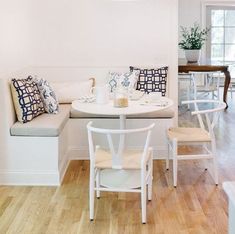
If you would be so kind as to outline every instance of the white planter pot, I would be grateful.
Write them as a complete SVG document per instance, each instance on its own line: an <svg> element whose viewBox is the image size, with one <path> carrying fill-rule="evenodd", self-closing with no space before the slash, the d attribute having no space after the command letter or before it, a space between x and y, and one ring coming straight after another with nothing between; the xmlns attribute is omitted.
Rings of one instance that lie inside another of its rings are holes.
<svg viewBox="0 0 235 234"><path fill-rule="evenodd" d="M200 58L200 54L201 50L185 50L185 56L188 62L191 63L196 63L198 62Z"/></svg>

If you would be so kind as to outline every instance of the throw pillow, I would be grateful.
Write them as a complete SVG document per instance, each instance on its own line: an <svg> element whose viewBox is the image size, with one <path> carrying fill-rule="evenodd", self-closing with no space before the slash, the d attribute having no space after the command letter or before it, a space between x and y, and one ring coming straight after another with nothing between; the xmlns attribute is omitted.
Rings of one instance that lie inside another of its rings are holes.
<svg viewBox="0 0 235 234"><path fill-rule="evenodd" d="M59 103L72 103L72 101L79 99L84 96L92 94L91 93L91 89L95 82L93 78L86 81L81 82L76 81L62 82L56 82L50 83L53 90L54 90Z"/></svg>
<svg viewBox="0 0 235 234"><path fill-rule="evenodd" d="M25 123L31 121L32 119L45 112L42 99L40 95L40 93L36 83L33 81L31 77L30 77L26 79L12 79L11 84L11 88L15 109L17 116L19 122Z"/></svg>
<svg viewBox="0 0 235 234"><path fill-rule="evenodd" d="M29 75L29 79L31 77L36 83L40 92L40 94L44 104L45 111L50 114L57 114L59 111L59 104L56 97L55 93L51 87L47 80L40 78L42 79L38 79L35 75L34 79L31 75L30 77Z"/></svg>
<svg viewBox="0 0 235 234"><path fill-rule="evenodd" d="M138 71L140 72L139 77L137 83L137 90L144 91L145 93L156 92L160 92L164 97L166 94L166 89L167 79L168 67L163 67L155 69L149 69L145 68L145 69L133 67L131 65L130 70L131 71Z"/></svg>
<svg viewBox="0 0 235 234"><path fill-rule="evenodd" d="M131 91L131 90L136 89L137 80L139 76L140 71L133 71L124 73L113 72L109 72L108 84L109 86L110 92L115 92L113 91L117 88L115 87L124 87Z"/></svg>

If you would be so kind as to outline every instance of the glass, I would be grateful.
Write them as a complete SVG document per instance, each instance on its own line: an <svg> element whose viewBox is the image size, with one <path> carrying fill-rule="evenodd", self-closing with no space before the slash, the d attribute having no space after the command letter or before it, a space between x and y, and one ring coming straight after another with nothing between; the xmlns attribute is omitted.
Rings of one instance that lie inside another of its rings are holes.
<svg viewBox="0 0 235 234"><path fill-rule="evenodd" d="M226 10L225 13L225 26L235 26L235 10Z"/></svg>
<svg viewBox="0 0 235 234"><path fill-rule="evenodd" d="M116 88L114 95L114 107L118 107L122 108L123 107L127 107L128 105L128 88L120 87L121 88Z"/></svg>
<svg viewBox="0 0 235 234"><path fill-rule="evenodd" d="M235 44L235 28L226 28L225 31L225 43Z"/></svg>
<svg viewBox="0 0 235 234"><path fill-rule="evenodd" d="M235 77L235 65L231 65L230 68L229 67L231 77Z"/></svg>
<svg viewBox="0 0 235 234"><path fill-rule="evenodd" d="M224 24L224 10L212 10L211 13L211 22L212 26L223 26Z"/></svg>
<svg viewBox="0 0 235 234"><path fill-rule="evenodd" d="M217 28L212 28L211 31L211 43L224 43L224 28L220 27L219 28L215 27Z"/></svg>
<svg viewBox="0 0 235 234"><path fill-rule="evenodd" d="M225 61L235 61L235 44L233 45L225 45Z"/></svg>
<svg viewBox="0 0 235 234"><path fill-rule="evenodd" d="M223 45L212 45L211 48L211 60L216 60L223 61L224 49Z"/></svg>

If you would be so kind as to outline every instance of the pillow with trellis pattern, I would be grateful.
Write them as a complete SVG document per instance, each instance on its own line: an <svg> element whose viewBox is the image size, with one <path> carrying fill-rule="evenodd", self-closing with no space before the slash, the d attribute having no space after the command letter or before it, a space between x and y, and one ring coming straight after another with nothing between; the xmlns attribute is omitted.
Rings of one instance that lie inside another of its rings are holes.
<svg viewBox="0 0 235 234"><path fill-rule="evenodd" d="M25 79L12 79L11 82L11 89L13 100L14 105L18 121L22 123L26 123L32 120L32 119L45 112L45 111L42 99L38 88L36 83L33 81L32 77L29 77Z"/></svg>

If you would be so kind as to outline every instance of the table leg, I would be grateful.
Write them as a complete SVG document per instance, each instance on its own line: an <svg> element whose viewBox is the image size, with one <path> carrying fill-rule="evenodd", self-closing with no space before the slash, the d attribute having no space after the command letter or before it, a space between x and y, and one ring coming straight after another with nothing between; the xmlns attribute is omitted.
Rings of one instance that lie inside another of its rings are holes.
<svg viewBox="0 0 235 234"><path fill-rule="evenodd" d="M227 69L226 71L224 71L225 78L224 87L223 100L226 104L226 109L228 108L227 99L227 94L231 79L230 73Z"/></svg>
<svg viewBox="0 0 235 234"><path fill-rule="evenodd" d="M121 152L123 152L125 145L125 135L123 134L124 135L120 135L120 136L118 151L119 156ZM126 116L124 115L120 115L120 128L121 130L126 128Z"/></svg>
<svg viewBox="0 0 235 234"><path fill-rule="evenodd" d="M125 129L126 127L126 116L124 115L120 115L120 119L119 117L120 121L120 129Z"/></svg>

